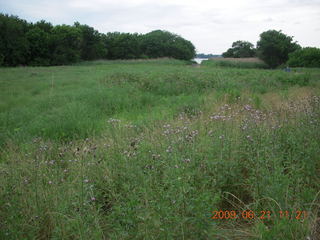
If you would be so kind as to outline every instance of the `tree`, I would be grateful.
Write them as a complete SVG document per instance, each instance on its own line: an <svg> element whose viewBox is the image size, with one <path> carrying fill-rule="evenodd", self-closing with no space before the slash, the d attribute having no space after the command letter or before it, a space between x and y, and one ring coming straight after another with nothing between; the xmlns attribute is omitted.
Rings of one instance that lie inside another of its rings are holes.
<svg viewBox="0 0 320 240"><path fill-rule="evenodd" d="M225 52L221 55L224 57L226 57L241 58L254 57L256 52L255 53L254 45L251 43L247 41L242 41L240 40L232 43L232 48L230 48Z"/></svg>
<svg viewBox="0 0 320 240"><path fill-rule="evenodd" d="M68 64L83 60L91 60L104 58L111 59L124 59L168 57L189 60L195 56L195 48L192 43L177 35L166 31L157 30L143 35L135 33L121 33L117 32L105 34L100 33L93 28L87 25L82 25L76 21L73 26L65 25L52 26L52 24L42 20L33 24L14 16L5 15L0 13L0 66L33 65L57 65Z"/></svg>
<svg viewBox="0 0 320 240"><path fill-rule="evenodd" d="M320 68L320 48L311 47L307 47L298 50L294 52L289 54L289 59L287 63L290 67L315 67Z"/></svg>
<svg viewBox="0 0 320 240"><path fill-rule="evenodd" d="M86 60L92 60L101 58L106 57L107 51L103 41L102 34L101 34L93 28L87 25L81 25L81 24L77 22L73 25L80 30L81 34L81 42L80 46L81 50L80 56L81 54L81 59Z"/></svg>
<svg viewBox="0 0 320 240"><path fill-rule="evenodd" d="M229 48L226 52L222 53L222 57L227 58L233 58L234 56L234 52L232 48Z"/></svg>
<svg viewBox="0 0 320 240"><path fill-rule="evenodd" d="M50 65L50 58L51 58L49 49L50 41L50 35L39 27L35 25L26 33L26 38L28 39L29 43L29 53L30 53L29 57L28 64L33 65Z"/></svg>
<svg viewBox="0 0 320 240"><path fill-rule="evenodd" d="M167 32L168 31L155 30L144 35L142 41L142 49L143 53L149 57L153 58L164 57L169 55L168 46L169 42L172 37L171 33Z"/></svg>
<svg viewBox="0 0 320 240"><path fill-rule="evenodd" d="M108 51L107 58L112 59L130 59L139 58L141 54L140 45L141 40L140 39L140 35L127 33L114 32L112 33L108 33L105 38L105 43L108 49Z"/></svg>
<svg viewBox="0 0 320 240"><path fill-rule="evenodd" d="M289 54L301 48L297 43L293 41L293 37L288 36L280 31L272 30L267 31L260 34L260 39L257 43L257 49L259 58L263 60L269 67L274 68L278 66L287 62Z"/></svg>
<svg viewBox="0 0 320 240"><path fill-rule="evenodd" d="M193 44L189 41L184 39L181 37L176 35L176 37L169 47L170 54L168 55L176 59L187 60L189 60L195 57L195 48Z"/></svg>
<svg viewBox="0 0 320 240"><path fill-rule="evenodd" d="M62 25L58 25L53 28L51 36L51 42L53 50L53 54L52 65L59 65L68 64L79 61L81 56L81 31L74 26Z"/></svg>
<svg viewBox="0 0 320 240"><path fill-rule="evenodd" d="M30 26L25 20L22 20L15 16L11 16L2 14L0 14L0 57L2 60L2 64L6 66L16 66L22 64L27 64L29 56L29 43L27 37L26 39L26 34Z"/></svg>
<svg viewBox="0 0 320 240"><path fill-rule="evenodd" d="M142 52L146 55L152 58L165 57L172 57L177 59L188 60L192 59L195 55L195 48L193 44L189 41L175 34L165 31L160 30L156 30L151 32L144 35L142 42Z"/></svg>
<svg viewBox="0 0 320 240"><path fill-rule="evenodd" d="M47 33L51 33L51 32L53 28L52 24L48 22L44 21L46 20L42 20L37 22L32 26L40 28L42 30Z"/></svg>

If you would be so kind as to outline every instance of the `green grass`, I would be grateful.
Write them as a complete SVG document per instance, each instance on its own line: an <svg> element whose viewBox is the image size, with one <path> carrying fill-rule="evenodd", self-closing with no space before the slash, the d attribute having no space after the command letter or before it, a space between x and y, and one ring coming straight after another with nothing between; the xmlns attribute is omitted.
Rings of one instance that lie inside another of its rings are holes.
<svg viewBox="0 0 320 240"><path fill-rule="evenodd" d="M202 62L202 65L207 66L219 67L238 68L258 69L267 69L268 67L265 63L258 59L252 58L214 58Z"/></svg>
<svg viewBox="0 0 320 240"><path fill-rule="evenodd" d="M85 62L73 66L21 68L0 68L0 239L305 239L314 235L320 200L320 160L320 101L319 69L300 69L289 73L278 70L223 68L206 64L197 69L187 62L166 59L139 61L107 61ZM252 219L219 220L211 218L216 210L244 212L251 210L257 215ZM279 210L294 213L298 210L307 211L308 217L299 220L280 217ZM262 211L271 211L271 219L258 219Z"/></svg>

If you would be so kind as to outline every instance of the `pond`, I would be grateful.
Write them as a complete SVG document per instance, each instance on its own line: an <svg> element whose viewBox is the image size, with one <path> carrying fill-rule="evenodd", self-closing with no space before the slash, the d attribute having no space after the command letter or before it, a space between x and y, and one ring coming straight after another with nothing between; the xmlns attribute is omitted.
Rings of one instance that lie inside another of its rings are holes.
<svg viewBox="0 0 320 240"><path fill-rule="evenodd" d="M208 60L208 58L194 58L193 60L199 64L202 64L200 63L204 60Z"/></svg>

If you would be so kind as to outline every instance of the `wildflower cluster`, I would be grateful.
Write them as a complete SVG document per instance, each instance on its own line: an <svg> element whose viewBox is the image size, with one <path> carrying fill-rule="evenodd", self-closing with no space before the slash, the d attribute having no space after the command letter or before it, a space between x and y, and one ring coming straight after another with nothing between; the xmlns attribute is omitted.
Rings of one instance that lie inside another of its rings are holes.
<svg viewBox="0 0 320 240"><path fill-rule="evenodd" d="M226 121L231 120L234 116L235 118L236 114L232 112L232 109L230 105L226 104L224 104L224 105L220 107L219 112L215 114L210 116L210 120L211 120L218 121L216 120Z"/></svg>
<svg viewBox="0 0 320 240"><path fill-rule="evenodd" d="M114 125L117 124L121 122L121 120L112 118L110 118L107 122Z"/></svg>

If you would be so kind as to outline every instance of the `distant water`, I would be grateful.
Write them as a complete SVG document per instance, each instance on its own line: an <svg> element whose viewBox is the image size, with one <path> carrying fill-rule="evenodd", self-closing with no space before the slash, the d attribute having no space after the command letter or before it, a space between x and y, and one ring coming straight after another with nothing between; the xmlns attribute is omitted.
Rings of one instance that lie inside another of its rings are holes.
<svg viewBox="0 0 320 240"><path fill-rule="evenodd" d="M200 63L204 60L208 60L208 58L194 58L193 60L197 62L198 64L202 64Z"/></svg>

